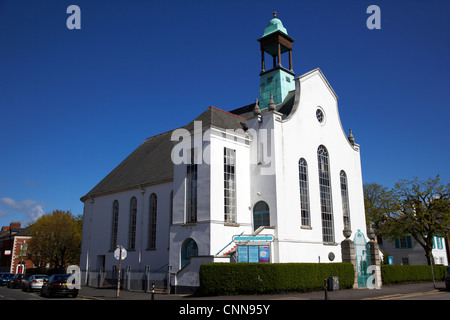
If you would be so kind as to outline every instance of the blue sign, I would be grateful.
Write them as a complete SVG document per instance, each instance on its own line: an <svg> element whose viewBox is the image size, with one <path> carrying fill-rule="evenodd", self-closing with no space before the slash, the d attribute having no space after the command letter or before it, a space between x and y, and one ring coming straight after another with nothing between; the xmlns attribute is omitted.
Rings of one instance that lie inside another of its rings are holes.
<svg viewBox="0 0 450 320"><path fill-rule="evenodd" d="M270 263L270 247L268 246L259 246L259 262L262 263Z"/></svg>
<svg viewBox="0 0 450 320"><path fill-rule="evenodd" d="M238 262L249 262L248 259L248 251L247 246L238 246Z"/></svg>
<svg viewBox="0 0 450 320"><path fill-rule="evenodd" d="M237 250L238 258L238 263L270 263L270 245L239 245Z"/></svg>
<svg viewBox="0 0 450 320"><path fill-rule="evenodd" d="M272 235L235 235L237 236L233 236L233 241L236 242L270 242L274 241L274 236Z"/></svg>
<svg viewBox="0 0 450 320"><path fill-rule="evenodd" d="M249 258L249 262L252 263L258 263L259 261L259 253L258 246L252 245L253 246L248 246L248 250L249 254L248 253Z"/></svg>

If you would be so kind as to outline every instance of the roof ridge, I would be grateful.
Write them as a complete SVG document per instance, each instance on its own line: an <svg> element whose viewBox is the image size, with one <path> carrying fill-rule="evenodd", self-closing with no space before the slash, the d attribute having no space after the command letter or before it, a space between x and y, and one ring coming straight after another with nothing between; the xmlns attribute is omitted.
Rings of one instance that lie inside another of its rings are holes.
<svg viewBox="0 0 450 320"><path fill-rule="evenodd" d="M213 106L210 106L210 108L214 108L215 109L231 115L234 116L238 117L244 120L248 120L247 119L243 117L232 113L218 108Z"/></svg>

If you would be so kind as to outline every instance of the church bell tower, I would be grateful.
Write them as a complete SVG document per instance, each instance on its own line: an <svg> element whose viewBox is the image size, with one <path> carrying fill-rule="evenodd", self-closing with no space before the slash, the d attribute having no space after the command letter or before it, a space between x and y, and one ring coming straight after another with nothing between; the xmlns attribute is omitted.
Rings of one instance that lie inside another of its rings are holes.
<svg viewBox="0 0 450 320"><path fill-rule="evenodd" d="M287 34L287 30L282 23L277 17L277 13L274 11L274 18L270 21L268 26L265 30L263 36L259 38L261 53L261 65L262 69L260 75L260 94L259 105L260 109L266 109L270 101L272 93L275 105L282 103L288 92L295 89L293 65L292 62L292 44L295 40ZM266 70L266 64L265 57L266 53L272 56L273 64L271 70ZM289 58L289 65L288 69L281 64L282 56L287 51Z"/></svg>

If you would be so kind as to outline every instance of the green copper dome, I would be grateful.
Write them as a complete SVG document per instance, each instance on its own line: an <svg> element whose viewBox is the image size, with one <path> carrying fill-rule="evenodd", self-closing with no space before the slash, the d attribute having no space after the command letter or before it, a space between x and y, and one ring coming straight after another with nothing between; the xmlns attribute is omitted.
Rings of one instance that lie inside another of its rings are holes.
<svg viewBox="0 0 450 320"><path fill-rule="evenodd" d="M275 11L274 13L274 17L272 20L271 19L267 28L265 28L263 36L264 37L268 35L277 31L280 31L287 35L288 35L286 28L283 25L280 19L276 18L277 13Z"/></svg>

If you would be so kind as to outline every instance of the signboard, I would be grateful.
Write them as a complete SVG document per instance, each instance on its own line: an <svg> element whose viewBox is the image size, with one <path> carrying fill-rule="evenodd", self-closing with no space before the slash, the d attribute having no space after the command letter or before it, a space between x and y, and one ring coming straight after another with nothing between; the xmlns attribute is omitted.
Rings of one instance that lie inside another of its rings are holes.
<svg viewBox="0 0 450 320"><path fill-rule="evenodd" d="M247 262L252 263L258 263L259 261L259 250L258 246L254 245L250 246L248 246L248 251L249 261Z"/></svg>
<svg viewBox="0 0 450 320"><path fill-rule="evenodd" d="M120 257L122 261L123 260L126 258L127 254L127 253L126 249L122 247L118 247L114 252L114 256L118 261ZM120 256L120 250L122 250L121 258Z"/></svg>
<svg viewBox="0 0 450 320"><path fill-rule="evenodd" d="M237 235L233 236L233 241L236 242L273 242L274 240L274 236L272 235Z"/></svg>
<svg viewBox="0 0 450 320"><path fill-rule="evenodd" d="M243 262L247 263L248 261L248 250L247 246L238 246L238 262Z"/></svg>
<svg viewBox="0 0 450 320"><path fill-rule="evenodd" d="M259 262L262 263L270 263L270 247L268 246L259 246Z"/></svg>
<svg viewBox="0 0 450 320"><path fill-rule="evenodd" d="M238 245L238 263L270 263L270 245Z"/></svg>
<svg viewBox="0 0 450 320"><path fill-rule="evenodd" d="M393 265L394 264L393 261L393 256L388 256L388 263L389 265Z"/></svg>

